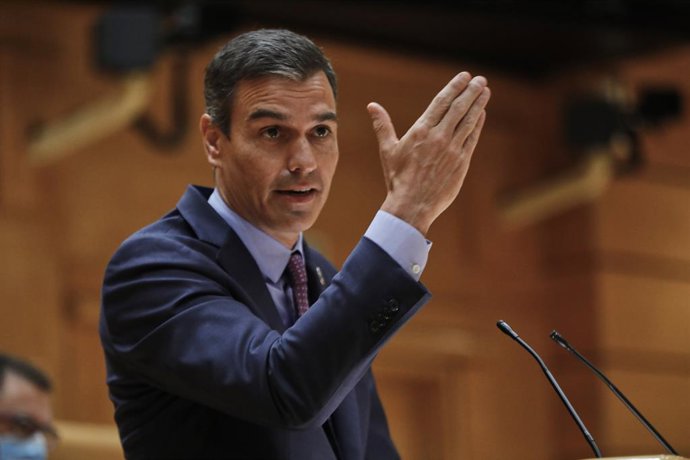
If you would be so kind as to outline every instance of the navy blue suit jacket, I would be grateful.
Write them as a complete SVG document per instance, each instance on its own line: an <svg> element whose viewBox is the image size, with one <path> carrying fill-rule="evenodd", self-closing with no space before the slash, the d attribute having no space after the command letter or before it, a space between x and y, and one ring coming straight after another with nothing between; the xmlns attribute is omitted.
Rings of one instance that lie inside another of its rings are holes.
<svg viewBox="0 0 690 460"><path fill-rule="evenodd" d="M306 246L305 252L312 308L291 327L285 329L255 261L233 231L206 202L211 190L191 186L171 213L127 239L115 253L106 271L102 295L100 334L106 357L108 385L125 454L130 459L185 458L330 460L397 459L370 369L371 361L388 338L428 300L429 293L373 242L363 237L338 273L321 255Z"/></svg>

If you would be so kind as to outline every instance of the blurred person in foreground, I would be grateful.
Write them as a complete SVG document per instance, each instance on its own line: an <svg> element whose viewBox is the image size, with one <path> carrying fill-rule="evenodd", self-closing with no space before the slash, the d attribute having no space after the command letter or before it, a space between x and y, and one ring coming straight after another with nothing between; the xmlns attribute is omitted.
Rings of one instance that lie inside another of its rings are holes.
<svg viewBox="0 0 690 460"><path fill-rule="evenodd" d="M167 458L296 459L398 459L369 366L385 342L431 297L419 280L431 246L425 236L431 224L458 196L485 119L485 110L490 94L485 78L462 72L450 80L404 137L398 138L386 110L374 102L367 106L378 141L387 195L375 217L339 272L304 240L302 234L314 224L327 198L338 159L337 83L333 68L320 49L306 37L284 30L260 30L243 34L230 41L214 56L205 73L206 110L199 122L203 146L215 180L215 188L190 186L171 213L128 238L112 257L105 274L100 331L106 357L109 389L125 453L128 459Z"/></svg>
<svg viewBox="0 0 690 460"><path fill-rule="evenodd" d="M0 460L38 460L47 458L49 448L53 445L56 439L56 432L53 426L53 416L51 406L50 395L52 386L49 378L40 370L25 360L8 354L0 353Z"/></svg>

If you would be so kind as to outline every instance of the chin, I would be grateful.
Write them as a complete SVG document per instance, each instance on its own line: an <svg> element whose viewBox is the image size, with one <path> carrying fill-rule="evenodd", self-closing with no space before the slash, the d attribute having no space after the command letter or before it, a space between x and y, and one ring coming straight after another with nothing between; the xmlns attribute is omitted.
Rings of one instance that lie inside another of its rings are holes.
<svg viewBox="0 0 690 460"><path fill-rule="evenodd" d="M291 230L301 232L307 230L314 225L320 213L313 211L309 211L307 212L292 212L288 218L289 220L288 226Z"/></svg>

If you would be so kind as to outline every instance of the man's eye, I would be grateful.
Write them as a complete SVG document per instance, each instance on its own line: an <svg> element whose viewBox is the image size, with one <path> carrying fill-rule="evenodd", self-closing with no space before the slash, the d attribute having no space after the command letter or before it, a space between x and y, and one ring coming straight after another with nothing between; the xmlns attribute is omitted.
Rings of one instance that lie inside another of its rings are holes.
<svg viewBox="0 0 690 460"><path fill-rule="evenodd" d="M328 136L331 132L331 129L327 126L319 126L314 129L315 136L320 137L324 137Z"/></svg>
<svg viewBox="0 0 690 460"><path fill-rule="evenodd" d="M262 131L262 135L265 137L272 139L279 137L280 133L280 132L279 128L275 127L270 127L268 128L267 128Z"/></svg>

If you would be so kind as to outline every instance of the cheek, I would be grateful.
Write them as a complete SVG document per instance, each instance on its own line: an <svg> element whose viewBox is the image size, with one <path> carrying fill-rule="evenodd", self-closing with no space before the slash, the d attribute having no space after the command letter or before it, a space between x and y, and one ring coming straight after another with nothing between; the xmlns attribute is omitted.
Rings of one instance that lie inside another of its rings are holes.
<svg viewBox="0 0 690 460"><path fill-rule="evenodd" d="M269 193L281 170L268 160L262 161L247 161L239 164L234 174L236 182L242 184L248 193L263 196Z"/></svg>
<svg viewBox="0 0 690 460"><path fill-rule="evenodd" d="M321 166L322 170L324 173L324 180L329 184L330 184L334 175L337 166L338 160L338 154L336 150L335 154L330 155Z"/></svg>

